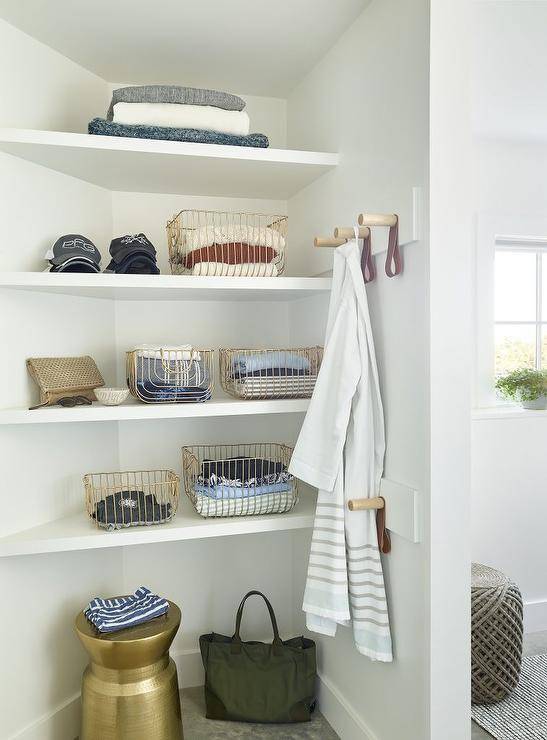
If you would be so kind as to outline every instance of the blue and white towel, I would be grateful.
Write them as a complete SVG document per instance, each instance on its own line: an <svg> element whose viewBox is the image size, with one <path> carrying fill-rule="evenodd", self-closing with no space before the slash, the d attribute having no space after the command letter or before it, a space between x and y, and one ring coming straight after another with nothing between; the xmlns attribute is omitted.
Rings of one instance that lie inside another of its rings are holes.
<svg viewBox="0 0 547 740"><path fill-rule="evenodd" d="M213 486L202 485L198 483L194 484L194 489L197 494L207 496L214 499L239 499L274 493L280 493L292 490L292 484L285 482L256 485L251 484L242 486L221 484Z"/></svg>
<svg viewBox="0 0 547 740"><path fill-rule="evenodd" d="M155 618L163 615L168 611L169 605L168 601L164 598L152 593L148 588L141 586L133 595L107 599L97 597L91 600L87 608L84 612L86 617L96 628L100 633L110 633L145 623Z"/></svg>

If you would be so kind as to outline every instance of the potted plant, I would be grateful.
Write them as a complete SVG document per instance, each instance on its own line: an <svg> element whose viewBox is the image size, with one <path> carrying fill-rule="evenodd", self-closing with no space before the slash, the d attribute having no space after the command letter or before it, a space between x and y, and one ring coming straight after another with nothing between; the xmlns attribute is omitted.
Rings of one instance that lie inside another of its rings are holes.
<svg viewBox="0 0 547 740"><path fill-rule="evenodd" d="M523 368L513 371L504 376L497 379L495 386L502 397L520 403L523 408L538 410L547 408L547 371L543 370L536 370Z"/></svg>

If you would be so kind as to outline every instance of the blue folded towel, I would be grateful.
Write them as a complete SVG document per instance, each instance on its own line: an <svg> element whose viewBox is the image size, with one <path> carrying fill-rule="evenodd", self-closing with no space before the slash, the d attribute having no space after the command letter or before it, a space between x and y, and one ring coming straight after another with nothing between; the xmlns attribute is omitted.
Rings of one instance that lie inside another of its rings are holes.
<svg viewBox="0 0 547 740"><path fill-rule="evenodd" d="M212 486L208 486L197 483L194 486L194 490L197 494L206 496L217 500L224 499L238 499L245 498L273 493L287 492L291 490L292 486L288 483L282 483L266 484L254 486L231 486L223 484Z"/></svg>
<svg viewBox="0 0 547 740"><path fill-rule="evenodd" d="M133 595L118 597L110 599L103 599L99 597L92 599L84 613L86 617L96 628L100 633L110 633L145 623L155 618L163 615L168 611L169 605L167 600L151 592L148 588L141 586Z"/></svg>
<svg viewBox="0 0 547 740"><path fill-rule="evenodd" d="M177 141L262 148L267 148L269 144L268 137L263 134L255 133L240 136L204 130L177 128L154 126L121 124L99 118L93 118L88 125L88 134L148 139Z"/></svg>

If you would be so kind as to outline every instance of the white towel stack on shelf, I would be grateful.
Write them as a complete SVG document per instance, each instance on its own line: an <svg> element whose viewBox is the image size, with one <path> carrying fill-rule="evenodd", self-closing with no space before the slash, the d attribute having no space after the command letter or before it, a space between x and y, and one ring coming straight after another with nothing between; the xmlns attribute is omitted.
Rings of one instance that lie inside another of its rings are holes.
<svg viewBox="0 0 547 740"><path fill-rule="evenodd" d="M207 105L196 105L164 103L133 103L119 102L113 105L113 122L128 125L141 125L204 130L240 136L247 136L250 131L250 121L248 113L243 110L239 111L227 110Z"/></svg>

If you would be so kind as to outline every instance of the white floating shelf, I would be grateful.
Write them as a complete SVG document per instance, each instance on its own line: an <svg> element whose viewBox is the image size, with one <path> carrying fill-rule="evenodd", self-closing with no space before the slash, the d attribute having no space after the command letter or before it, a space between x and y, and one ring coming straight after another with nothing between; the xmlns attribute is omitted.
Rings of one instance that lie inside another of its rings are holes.
<svg viewBox="0 0 547 740"><path fill-rule="evenodd" d="M30 272L0 272L0 288L5 288L107 299L134 300L259 301L288 301L331 291L331 278L297 277L269 277L260 278L157 275L126 275Z"/></svg>
<svg viewBox="0 0 547 740"><path fill-rule="evenodd" d="M95 403L91 406L78 406L71 408L56 406L33 410L17 408L0 410L0 425L84 422L111 421L124 421L150 419L175 419L205 417L237 416L292 413L306 413L310 399L246 400L238 400L230 398L221 398L202 403L147 404L129 401L119 406L105 406Z"/></svg>
<svg viewBox="0 0 547 740"><path fill-rule="evenodd" d="M136 139L61 132L2 128L0 132L0 151L4 152L114 191L153 192L194 195L287 199L337 165L339 160L338 154L307 151L272 149Z"/></svg>
<svg viewBox="0 0 547 740"><path fill-rule="evenodd" d="M112 532L101 530L83 513L63 518L1 538L0 543L0 557L116 547L208 538L213 537L303 529L313 527L315 496L307 489L295 509L286 514L260 516L204 519L194 511L187 499L181 500L178 513L172 522L163 525L134 527Z"/></svg>

